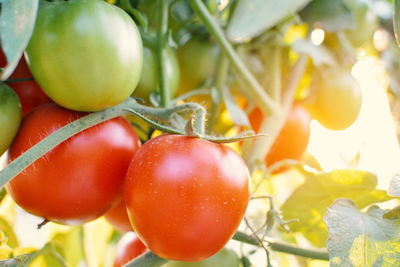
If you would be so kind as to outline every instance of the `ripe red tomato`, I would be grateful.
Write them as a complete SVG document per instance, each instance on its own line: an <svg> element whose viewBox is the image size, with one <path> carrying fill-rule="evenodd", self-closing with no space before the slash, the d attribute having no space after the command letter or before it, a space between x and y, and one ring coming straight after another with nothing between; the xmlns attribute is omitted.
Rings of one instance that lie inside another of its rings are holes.
<svg viewBox="0 0 400 267"><path fill-rule="evenodd" d="M125 202L123 196L115 205L104 214L104 216L107 220L109 222L114 226L117 230L122 232L133 231L127 212Z"/></svg>
<svg viewBox="0 0 400 267"><path fill-rule="evenodd" d="M167 259L185 261L198 261L209 257L221 250L234 234L238 227L244 215L249 201L250 193L249 172L244 162L238 154L226 146L200 139L177 135L162 135L148 141L137 151L128 169L125 187L125 202L132 225L136 232L153 253Z"/></svg>
<svg viewBox="0 0 400 267"><path fill-rule="evenodd" d="M23 116L32 109L37 106L51 101L38 85L35 80L27 80L29 81L24 81L9 83L8 84L17 94L20 100L22 107L22 114ZM33 78L33 77L27 65L24 55L20 60L16 68L13 73L8 79ZM6 59L4 53L0 48L0 66L6 66Z"/></svg>
<svg viewBox="0 0 400 267"><path fill-rule="evenodd" d="M126 172L132 157L139 146L139 140L135 132L127 120L123 118L115 118L90 128L76 135L54 148L28 167L7 184L7 190L19 206L33 214L55 222L72 225L79 224L92 220L100 216L116 202L121 195ZM85 114L63 109L52 102L38 107L25 116L20 129L14 141L9 150L9 160L12 161L35 144L56 130L84 115Z"/></svg>
<svg viewBox="0 0 400 267"><path fill-rule="evenodd" d="M266 166L270 166L279 161L286 159L299 160L307 148L310 132L310 125L311 117L307 110L298 104L295 104L288 113L286 121L274 143L271 147L265 159ZM262 113L260 109L256 108L249 115L249 120L252 127L255 132L258 132L260 128L262 120ZM284 169L280 169L282 172Z"/></svg>
<svg viewBox="0 0 400 267"><path fill-rule="evenodd" d="M121 238L117 245L116 252L116 257L114 263L114 267L120 267L124 265L135 258L146 252L147 248L140 240L134 232L128 232Z"/></svg>

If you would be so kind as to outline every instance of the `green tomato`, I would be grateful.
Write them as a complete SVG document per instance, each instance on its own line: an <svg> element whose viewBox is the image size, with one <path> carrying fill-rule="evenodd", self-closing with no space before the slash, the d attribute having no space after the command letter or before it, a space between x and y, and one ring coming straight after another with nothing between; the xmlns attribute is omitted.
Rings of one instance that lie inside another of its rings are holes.
<svg viewBox="0 0 400 267"><path fill-rule="evenodd" d="M159 90L158 73L157 66L156 53L155 49L145 46L143 48L143 69L141 74L139 83L136 89L133 94L134 96L142 98L148 100L151 93L155 91ZM167 59L166 57L166 68L169 88L170 96L171 98L175 96L177 89L179 81L180 75L179 68L176 56L173 50L169 46L166 50Z"/></svg>
<svg viewBox="0 0 400 267"><path fill-rule="evenodd" d="M346 31L346 35L347 37L355 47L361 46L364 43L371 38L375 31L378 25L377 17L372 11L369 6L366 0L346 0L345 3L350 9L353 15L355 23L355 27Z"/></svg>
<svg viewBox="0 0 400 267"><path fill-rule="evenodd" d="M8 148L11 144L18 131L21 122L22 114L22 110L21 106L20 101L17 94L8 86L1 82L0 87L0 142L0 155L2 155Z"/></svg>
<svg viewBox="0 0 400 267"><path fill-rule="evenodd" d="M208 78L213 75L216 69L217 62L219 51L219 47L215 44L207 40L201 40L197 38L191 38L186 44L179 48L177 53L179 65L181 72L181 77L178 89L178 93L181 94L192 90L198 87Z"/></svg>
<svg viewBox="0 0 400 267"><path fill-rule="evenodd" d="M350 73L338 71L333 71L325 74L317 85L315 97L314 110L314 117L325 127L332 130L342 130L350 126L357 118L361 108L362 98L361 90L358 84L350 74Z"/></svg>
<svg viewBox="0 0 400 267"><path fill-rule="evenodd" d="M235 252L226 248L224 248L216 254L209 258L201 261L193 262L174 261L170 261L163 266L164 267L218 267L239 267L239 263L240 263L239 259Z"/></svg>
<svg viewBox="0 0 400 267"><path fill-rule="evenodd" d="M33 35L26 51L29 66L35 79L41 87L52 100L60 105L70 109L81 111L97 111L118 104L130 96L134 90L139 80L142 67L142 43L140 35L134 22L122 9L100 0L71 0L66 2L46 3L39 9Z"/></svg>

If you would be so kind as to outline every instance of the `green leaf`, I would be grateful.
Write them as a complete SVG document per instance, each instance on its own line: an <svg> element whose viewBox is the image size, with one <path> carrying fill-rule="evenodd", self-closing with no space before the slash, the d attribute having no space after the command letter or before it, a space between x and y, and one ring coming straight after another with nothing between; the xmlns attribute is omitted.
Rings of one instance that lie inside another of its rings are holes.
<svg viewBox="0 0 400 267"><path fill-rule="evenodd" d="M323 217L330 205L338 198L348 198L353 200L356 204L358 208L363 208L373 203L386 201L392 198L383 190L375 189L377 184L377 176L369 172L354 170L336 170L329 173L321 173L315 174L306 171L298 166L297 167L304 177L306 182L297 188L281 207L282 215L284 220L298 219L298 222L294 222L289 224L290 229L295 232L300 232L316 246L321 247L325 246L328 235L326 226L323 221Z"/></svg>
<svg viewBox="0 0 400 267"><path fill-rule="evenodd" d="M399 174L394 174L390 183L388 191L388 195L395 197L400 197L400 176Z"/></svg>
<svg viewBox="0 0 400 267"><path fill-rule="evenodd" d="M7 59L8 64L0 74L0 79L4 81L11 75L18 63L24 51L28 44L32 34L35 23L38 6L38 0L0 0L1 5L0 28L0 36L2 47Z"/></svg>
<svg viewBox="0 0 400 267"><path fill-rule="evenodd" d="M282 20L304 7L311 0L281 0L277 1L255 0L239 0L226 31L227 37L232 41L243 41L243 39L255 37L270 28L274 26Z"/></svg>
<svg viewBox="0 0 400 267"><path fill-rule="evenodd" d="M370 207L366 213L357 210L355 203L347 199L337 199L329 208L324 218L329 230L329 238L327 244L330 258L331 266L378 266L383 267L396 266L400 266L400 235L399 231L400 227L400 220L393 220L381 218L385 211L376 206Z"/></svg>
<svg viewBox="0 0 400 267"><path fill-rule="evenodd" d="M82 226L72 227L68 232L59 233L54 236L51 241L55 246L65 260L67 266L78 266L79 262L83 260L84 258L83 232Z"/></svg>
<svg viewBox="0 0 400 267"><path fill-rule="evenodd" d="M0 261L0 267L24 267L28 265L31 261L35 253L31 253L33 254L26 254L20 255L14 258L9 259Z"/></svg>
<svg viewBox="0 0 400 267"><path fill-rule="evenodd" d="M303 20L311 25L318 24L325 30L329 32L338 31L346 29L351 29L355 27L355 21L352 14L350 10L345 3L341 0L314 0L305 8L300 12L300 15Z"/></svg>
<svg viewBox="0 0 400 267"><path fill-rule="evenodd" d="M39 251L38 252L38 256L40 256L44 257L45 263L46 261L47 266L52 267L66 267L64 260L57 251L55 247L54 243L48 243Z"/></svg>

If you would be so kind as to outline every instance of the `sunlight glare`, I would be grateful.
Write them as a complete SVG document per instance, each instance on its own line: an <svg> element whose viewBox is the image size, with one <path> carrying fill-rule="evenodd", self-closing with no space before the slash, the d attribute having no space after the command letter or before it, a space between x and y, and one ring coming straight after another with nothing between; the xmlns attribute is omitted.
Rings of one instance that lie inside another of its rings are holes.
<svg viewBox="0 0 400 267"><path fill-rule="evenodd" d="M323 29L319 28L315 28L311 33L311 41L314 45L318 46L319 45L323 42L325 37L325 33Z"/></svg>

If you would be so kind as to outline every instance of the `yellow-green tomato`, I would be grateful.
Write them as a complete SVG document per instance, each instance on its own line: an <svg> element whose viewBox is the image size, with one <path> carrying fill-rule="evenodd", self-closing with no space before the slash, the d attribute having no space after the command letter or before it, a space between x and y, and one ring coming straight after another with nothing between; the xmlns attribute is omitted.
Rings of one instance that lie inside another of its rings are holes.
<svg viewBox="0 0 400 267"><path fill-rule="evenodd" d="M0 148L0 156L8 149L15 137L18 131L21 122L22 114L22 110L20 102L18 97L16 93L8 86L1 82L0 87Z"/></svg>
<svg viewBox="0 0 400 267"><path fill-rule="evenodd" d="M139 83L136 89L132 95L148 101L150 93L159 90L159 81L157 65L157 55L155 49L144 45L143 50L143 67ZM180 77L180 73L177 59L175 53L170 47L166 47L166 67L167 77L169 88L169 92L170 98L174 97L176 93Z"/></svg>
<svg viewBox="0 0 400 267"><path fill-rule="evenodd" d="M362 98L361 90L358 84L352 76L347 72L336 71L336 72L325 73L316 89L314 113L315 118L325 127L332 130L342 130L350 126L357 118L361 108Z"/></svg>
<svg viewBox="0 0 400 267"><path fill-rule="evenodd" d="M239 267L240 262L238 257L236 253L233 251L226 248L224 248L216 254L209 258L201 261L193 262L171 261L170 261L163 266L164 267Z"/></svg>
<svg viewBox="0 0 400 267"><path fill-rule="evenodd" d="M181 78L179 83L178 92L180 94L190 91L198 87L208 78L214 74L216 67L219 52L219 48L216 44L211 42L208 40L201 40L193 36L188 42L178 49L177 53L179 65L181 72Z"/></svg>
<svg viewBox="0 0 400 267"><path fill-rule="evenodd" d="M102 0L71 0L59 2L46 3L39 9L33 34L26 51L29 67L36 81L51 99L58 104L67 108L79 111L94 111L101 110L120 103L131 95L139 80L142 67L142 41L136 25L125 11Z"/></svg>

